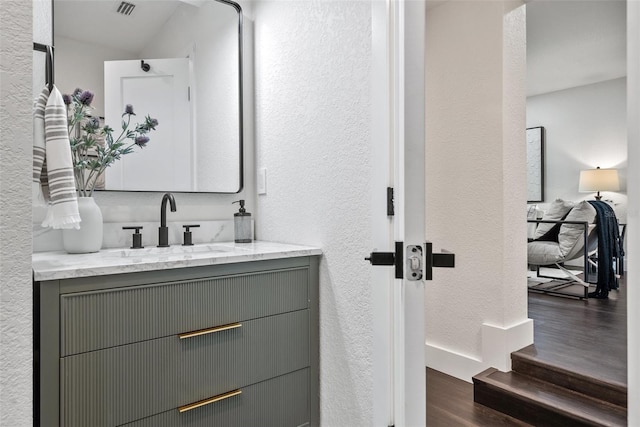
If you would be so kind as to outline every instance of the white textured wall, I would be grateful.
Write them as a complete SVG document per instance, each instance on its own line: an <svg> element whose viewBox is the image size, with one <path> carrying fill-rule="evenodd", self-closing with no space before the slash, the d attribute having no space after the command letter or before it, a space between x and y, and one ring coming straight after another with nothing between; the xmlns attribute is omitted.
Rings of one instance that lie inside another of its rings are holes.
<svg viewBox="0 0 640 427"><path fill-rule="evenodd" d="M522 7L507 13L519 3L495 1L451 1L427 11L426 57L426 170L427 204L426 222L427 240L456 254L456 269L436 269L433 282L427 283L426 320L427 365L467 380L488 364L507 363L509 347L530 344L532 329L527 319L526 262L526 236L524 210L526 199L525 158L525 13Z"/></svg>
<svg viewBox="0 0 640 427"><path fill-rule="evenodd" d="M503 2L502 50L502 128L500 144L502 151L501 163L502 169L502 243L504 252L502 260L502 291L500 303L502 312L487 319L491 323L507 327L513 324L527 319L527 291L521 286L527 281L522 278L522 269L526 263L526 247L524 239L520 240L515 236L526 236L526 224L518 214L526 197L526 170L522 167L526 163L526 123L526 9L521 1L508 0Z"/></svg>
<svg viewBox="0 0 640 427"><path fill-rule="evenodd" d="M316 245L324 249L320 277L320 341L321 425L326 426L370 426L373 411L372 322L371 295L368 280L371 268L362 258L371 251L370 192L370 131L371 3L362 1L327 1L299 2L262 1L254 3L256 51L256 129L257 167L268 168L268 194L258 196L259 215L256 219L256 234L265 240Z"/></svg>
<svg viewBox="0 0 640 427"><path fill-rule="evenodd" d="M531 97L527 98L527 127L545 126L545 203L540 205L541 209L557 198L575 201L594 198L595 193L578 193L579 170L596 168L618 168L621 187L621 192L603 192L604 199L613 200L616 205L616 212L622 223L626 221L627 199L626 195L627 173L627 164L626 77Z"/></svg>
<svg viewBox="0 0 640 427"><path fill-rule="evenodd" d="M32 123L31 118L32 78L32 2L21 0L3 0L0 9L0 195L0 285L0 426L27 426L32 424L32 311L30 218L31 208Z"/></svg>

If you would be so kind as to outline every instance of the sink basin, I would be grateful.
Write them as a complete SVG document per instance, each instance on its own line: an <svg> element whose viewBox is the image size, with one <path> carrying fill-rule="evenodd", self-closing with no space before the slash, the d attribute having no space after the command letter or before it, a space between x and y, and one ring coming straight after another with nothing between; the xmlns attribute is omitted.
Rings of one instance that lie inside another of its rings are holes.
<svg viewBox="0 0 640 427"><path fill-rule="evenodd" d="M234 246L221 244L198 244L191 246L173 245L169 247L147 247L139 249L133 249L129 248L108 250L116 256L124 258L131 257L144 257L185 256L208 253L220 253L235 252L243 249Z"/></svg>

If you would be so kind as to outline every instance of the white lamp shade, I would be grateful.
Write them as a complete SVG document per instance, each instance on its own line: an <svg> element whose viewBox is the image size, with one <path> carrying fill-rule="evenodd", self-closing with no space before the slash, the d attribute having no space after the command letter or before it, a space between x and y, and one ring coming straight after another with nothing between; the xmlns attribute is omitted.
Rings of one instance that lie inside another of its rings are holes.
<svg viewBox="0 0 640 427"><path fill-rule="evenodd" d="M598 169L584 170L580 172L579 187L579 192L610 191L619 191L619 184L618 173L616 169Z"/></svg>

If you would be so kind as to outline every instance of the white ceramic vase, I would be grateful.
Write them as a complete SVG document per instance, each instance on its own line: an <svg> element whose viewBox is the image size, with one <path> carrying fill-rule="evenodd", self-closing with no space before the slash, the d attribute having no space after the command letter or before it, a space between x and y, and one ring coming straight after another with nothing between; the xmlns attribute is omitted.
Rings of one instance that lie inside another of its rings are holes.
<svg viewBox="0 0 640 427"><path fill-rule="evenodd" d="M78 206L81 219L80 229L62 229L63 242L63 246L66 252L73 254L88 253L96 252L101 249L103 236L103 218L99 207L95 202L94 197L78 197Z"/></svg>

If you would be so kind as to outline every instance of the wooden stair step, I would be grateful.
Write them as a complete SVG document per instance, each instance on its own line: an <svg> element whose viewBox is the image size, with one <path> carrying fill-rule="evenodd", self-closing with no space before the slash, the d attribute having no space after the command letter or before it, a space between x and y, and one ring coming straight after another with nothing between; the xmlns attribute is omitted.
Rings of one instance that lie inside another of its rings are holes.
<svg viewBox="0 0 640 427"><path fill-rule="evenodd" d="M473 377L474 387L474 401L493 409L534 425L555 426L627 426L627 412L624 408L513 371L506 373L490 368Z"/></svg>
<svg viewBox="0 0 640 427"><path fill-rule="evenodd" d="M534 345L532 345L511 354L512 366L512 370L521 374L554 384L615 405L627 408L627 386L618 382L610 381L577 372L543 361L536 357Z"/></svg>

